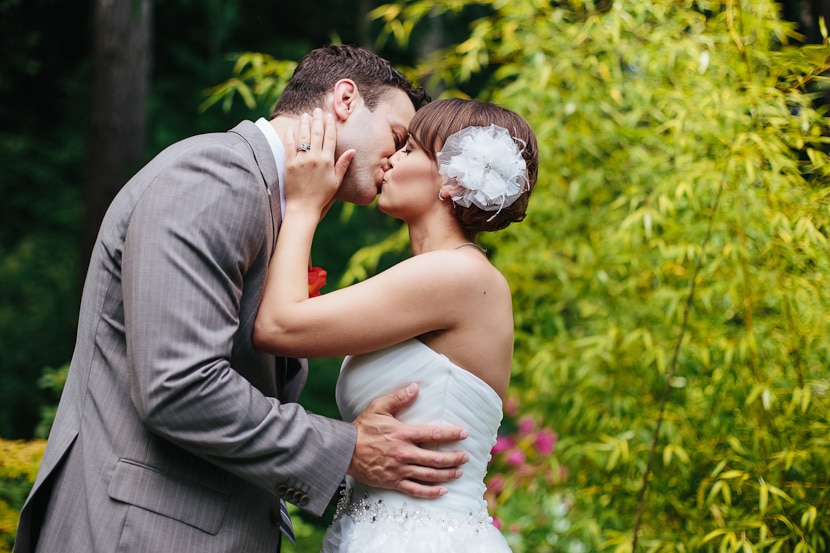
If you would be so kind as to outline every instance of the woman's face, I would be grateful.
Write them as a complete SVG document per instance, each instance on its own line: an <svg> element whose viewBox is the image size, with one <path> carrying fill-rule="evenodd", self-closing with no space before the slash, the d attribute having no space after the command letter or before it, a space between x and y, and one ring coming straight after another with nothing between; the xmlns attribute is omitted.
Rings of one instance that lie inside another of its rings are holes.
<svg viewBox="0 0 830 553"><path fill-rule="evenodd" d="M438 194L442 181L437 165L418 142L409 137L405 145L389 159L389 169L385 172L378 200L378 207L382 212L405 221L411 220L428 209L434 207L434 202L438 202Z"/></svg>

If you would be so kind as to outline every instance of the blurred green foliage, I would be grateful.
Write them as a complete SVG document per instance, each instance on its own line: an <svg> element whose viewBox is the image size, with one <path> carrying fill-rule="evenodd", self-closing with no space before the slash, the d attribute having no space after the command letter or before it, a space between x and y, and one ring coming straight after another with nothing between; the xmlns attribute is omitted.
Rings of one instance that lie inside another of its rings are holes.
<svg viewBox="0 0 830 553"><path fill-rule="evenodd" d="M11 553L17 525L18 513L22 507L29 490L35 479L37 472L46 444L45 440L11 441L0 439L0 553Z"/></svg>

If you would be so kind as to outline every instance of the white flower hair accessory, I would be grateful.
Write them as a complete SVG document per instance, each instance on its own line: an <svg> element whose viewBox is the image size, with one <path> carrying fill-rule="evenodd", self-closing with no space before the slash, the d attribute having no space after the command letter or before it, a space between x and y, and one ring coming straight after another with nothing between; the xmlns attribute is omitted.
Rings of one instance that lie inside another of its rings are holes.
<svg viewBox="0 0 830 553"><path fill-rule="evenodd" d="M437 155L439 163L439 173L449 181L454 179L455 185L451 197L455 203L464 207L474 205L485 211L497 211L488 221L493 219L501 210L515 202L530 186L526 176L526 162L522 156L522 152L508 131L492 123L489 127L468 127L448 137L442 149Z"/></svg>

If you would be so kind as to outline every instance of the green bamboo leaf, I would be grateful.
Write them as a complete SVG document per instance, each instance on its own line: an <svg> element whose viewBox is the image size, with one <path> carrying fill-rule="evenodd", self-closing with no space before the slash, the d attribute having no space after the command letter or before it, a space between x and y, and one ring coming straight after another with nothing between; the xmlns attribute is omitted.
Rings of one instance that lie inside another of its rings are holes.
<svg viewBox="0 0 830 553"><path fill-rule="evenodd" d="M811 531L814 527L816 519L818 514L817 509L814 505L810 505L807 509L802 515L801 520L801 527L807 532Z"/></svg>
<svg viewBox="0 0 830 553"><path fill-rule="evenodd" d="M772 553L778 553L783 547L787 542L787 538L780 538L772 542L769 552Z"/></svg>
<svg viewBox="0 0 830 553"><path fill-rule="evenodd" d="M712 531L705 535L702 540L702 543L706 543L716 538L724 535L730 532L725 529L720 528Z"/></svg>
<svg viewBox="0 0 830 553"><path fill-rule="evenodd" d="M763 479L760 479L759 488L759 510L763 515L767 510L769 498L769 489L766 483Z"/></svg>
<svg viewBox="0 0 830 553"><path fill-rule="evenodd" d="M795 501L791 497L778 487L772 485L768 485L770 493L774 495L783 499L789 503L793 503Z"/></svg>

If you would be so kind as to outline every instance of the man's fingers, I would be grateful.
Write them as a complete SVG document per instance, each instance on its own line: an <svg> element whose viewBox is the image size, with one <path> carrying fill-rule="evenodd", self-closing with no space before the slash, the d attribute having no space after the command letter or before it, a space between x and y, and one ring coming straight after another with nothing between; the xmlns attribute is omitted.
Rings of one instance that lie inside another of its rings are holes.
<svg viewBox="0 0 830 553"><path fill-rule="evenodd" d="M436 445L455 443L468 437L468 432L460 427L448 425L411 425L403 423L394 418L395 412L412 403L417 395L419 389L417 383L411 385L375 399L353 422L358 432L358 439L348 473L363 483L381 488L394 489L422 498L435 498L446 493L445 484L459 477L462 473L460 467L469 461L469 455L462 450L443 451L437 450Z"/></svg>
<svg viewBox="0 0 830 553"><path fill-rule="evenodd" d="M465 428L449 425L407 425L401 429L402 433L402 438L410 442L418 444L439 443L447 443L456 442L468 438L468 432Z"/></svg>
<svg viewBox="0 0 830 553"><path fill-rule="evenodd" d="M400 409L412 403L417 395L419 388L417 383L412 383L406 387L397 390L389 394L384 395L377 398L371 402L364 412L390 415L394 415Z"/></svg>
<svg viewBox="0 0 830 553"><path fill-rule="evenodd" d="M398 491L406 493L416 498L433 499L443 496L448 492L447 488L440 486L428 486L409 480L403 480L398 485Z"/></svg>
<svg viewBox="0 0 830 553"><path fill-rule="evenodd" d="M443 478L448 470L453 470L469 461L469 457L467 453L463 451L436 451L428 449L423 449L419 447L406 447L401 449L398 453L400 461L412 467L420 467L427 471L440 473ZM427 481L438 482L445 480L436 480L432 478L426 478ZM419 480L420 478L414 475L405 475Z"/></svg>
<svg viewBox="0 0 830 553"><path fill-rule="evenodd" d="M430 487L439 487L432 484L442 484L456 480L463 475L463 470L457 467L438 469L412 465L407 467L407 475L402 481L406 480Z"/></svg>

